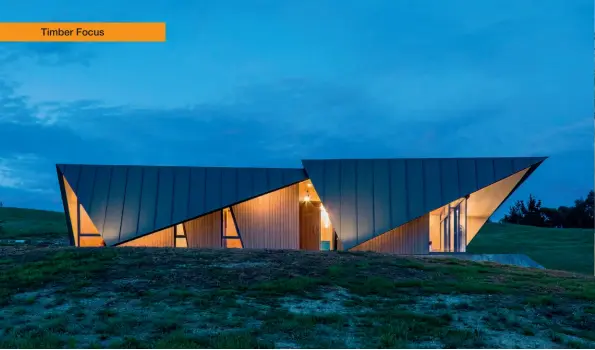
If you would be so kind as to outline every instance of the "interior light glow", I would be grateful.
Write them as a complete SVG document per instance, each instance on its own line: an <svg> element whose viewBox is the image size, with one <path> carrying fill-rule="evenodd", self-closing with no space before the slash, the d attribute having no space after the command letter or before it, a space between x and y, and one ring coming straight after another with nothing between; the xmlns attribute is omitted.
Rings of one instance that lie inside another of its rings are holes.
<svg viewBox="0 0 595 350"><path fill-rule="evenodd" d="M306 195L304 197L304 202L309 202L310 200L310 196L308 191L306 191Z"/></svg>
<svg viewBox="0 0 595 350"><path fill-rule="evenodd" d="M325 208L321 204L320 208L321 212L321 216L323 221L324 228L329 228L330 226L330 219L327 212Z"/></svg>

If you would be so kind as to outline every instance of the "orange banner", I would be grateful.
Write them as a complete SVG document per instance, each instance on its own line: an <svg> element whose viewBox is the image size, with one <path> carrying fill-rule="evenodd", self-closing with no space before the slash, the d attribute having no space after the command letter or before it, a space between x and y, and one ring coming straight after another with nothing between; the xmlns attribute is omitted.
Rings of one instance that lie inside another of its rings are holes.
<svg viewBox="0 0 595 350"><path fill-rule="evenodd" d="M0 23L0 42L165 42L166 38L166 27L165 23L107 23L98 22L86 23L66 22L62 23L52 22L46 23Z"/></svg>

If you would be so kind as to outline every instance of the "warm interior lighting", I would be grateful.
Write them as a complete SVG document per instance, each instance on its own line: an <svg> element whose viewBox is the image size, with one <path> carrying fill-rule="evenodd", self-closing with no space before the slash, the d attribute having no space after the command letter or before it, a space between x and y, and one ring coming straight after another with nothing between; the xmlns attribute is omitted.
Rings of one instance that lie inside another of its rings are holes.
<svg viewBox="0 0 595 350"><path fill-rule="evenodd" d="M223 212L224 228L223 246L226 248L243 248L241 239L238 233L236 225L230 208L224 208Z"/></svg>
<svg viewBox="0 0 595 350"><path fill-rule="evenodd" d="M306 191L306 195L304 197L304 202L309 202L310 200L310 195L308 191Z"/></svg>
<svg viewBox="0 0 595 350"><path fill-rule="evenodd" d="M320 207L322 220L323 220L324 228L329 228L330 224L330 220L327 212L324 207L324 206L321 205Z"/></svg>
<svg viewBox="0 0 595 350"><path fill-rule="evenodd" d="M466 202L466 219L464 223L464 239L466 240L465 245L468 245L495 210L506 198L529 170L529 167L510 176L478 190L469 195ZM447 246L444 241L444 233L441 224L444 215L448 213L449 207L454 207L465 199L459 198L452 202L430 212L429 225L431 247L431 251L436 252L442 252L447 251ZM449 246L454 248L454 242L451 242Z"/></svg>
<svg viewBox="0 0 595 350"><path fill-rule="evenodd" d="M299 185L299 201L303 203L304 202L314 203L319 202L321 201L317 193L315 188L311 182L309 181L311 180L305 180L307 181L302 181Z"/></svg>

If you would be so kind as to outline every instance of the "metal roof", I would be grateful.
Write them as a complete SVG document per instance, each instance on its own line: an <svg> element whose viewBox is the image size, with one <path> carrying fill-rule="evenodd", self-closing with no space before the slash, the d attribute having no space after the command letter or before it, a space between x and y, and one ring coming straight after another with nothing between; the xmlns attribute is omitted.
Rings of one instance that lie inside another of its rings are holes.
<svg viewBox="0 0 595 350"><path fill-rule="evenodd" d="M56 166L71 186L79 201L101 233L107 245L112 245L138 237L152 232L267 193L307 179L303 169L265 168L184 167L79 165L61 164Z"/></svg>
<svg viewBox="0 0 595 350"><path fill-rule="evenodd" d="M417 218L431 211L492 184L524 169L540 164L546 158L519 157L515 158L484 158L370 159L303 160L304 167L326 209L344 248L348 249Z"/></svg>

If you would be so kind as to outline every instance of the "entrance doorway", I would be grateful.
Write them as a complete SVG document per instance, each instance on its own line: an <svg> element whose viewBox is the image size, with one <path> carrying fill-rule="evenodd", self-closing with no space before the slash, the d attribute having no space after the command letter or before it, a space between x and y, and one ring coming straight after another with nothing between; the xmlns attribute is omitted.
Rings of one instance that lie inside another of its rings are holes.
<svg viewBox="0 0 595 350"><path fill-rule="evenodd" d="M299 209L299 219L300 249L305 250L335 250L336 245L332 226L327 212L321 202L301 202Z"/></svg>
<svg viewBox="0 0 595 350"><path fill-rule="evenodd" d="M337 242L334 231L328 213L310 180L306 180L299 184L299 231L300 249L305 250L312 250L316 251L323 250L336 250Z"/></svg>

